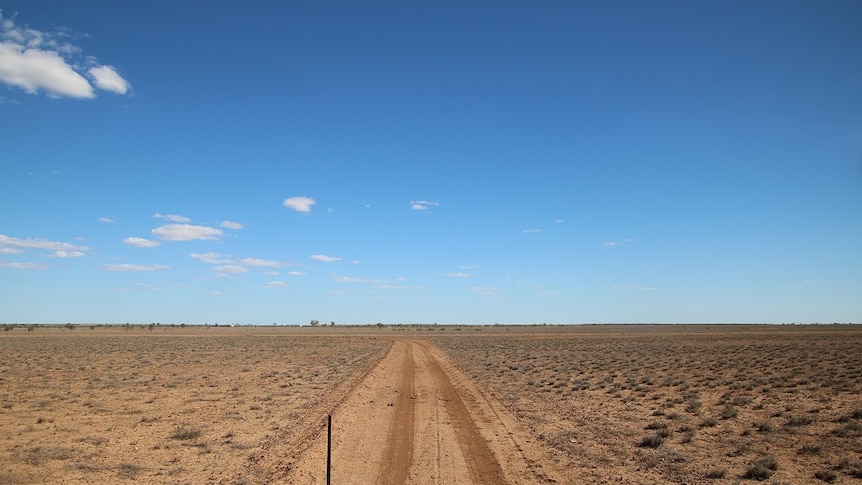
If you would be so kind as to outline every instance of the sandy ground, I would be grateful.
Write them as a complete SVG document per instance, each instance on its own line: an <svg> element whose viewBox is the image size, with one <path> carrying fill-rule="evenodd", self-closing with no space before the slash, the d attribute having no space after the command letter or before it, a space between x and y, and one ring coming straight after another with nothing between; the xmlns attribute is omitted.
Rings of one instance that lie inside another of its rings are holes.
<svg viewBox="0 0 862 485"><path fill-rule="evenodd" d="M804 327L720 326L450 327L322 328L7 328L0 335L0 484L84 483L223 484L323 484L326 478L326 418L332 416L332 484L606 483L621 484L860 483L862 464L862 326L823 326Z"/></svg>
<svg viewBox="0 0 862 485"><path fill-rule="evenodd" d="M519 426L496 405L481 395L472 382L450 364L437 347L427 341L399 339L394 344L391 351L340 407L333 412L332 483L426 484L481 483L537 483L548 480L537 459L542 455L532 443L524 428ZM325 483L326 438L322 435L286 478L287 483Z"/></svg>

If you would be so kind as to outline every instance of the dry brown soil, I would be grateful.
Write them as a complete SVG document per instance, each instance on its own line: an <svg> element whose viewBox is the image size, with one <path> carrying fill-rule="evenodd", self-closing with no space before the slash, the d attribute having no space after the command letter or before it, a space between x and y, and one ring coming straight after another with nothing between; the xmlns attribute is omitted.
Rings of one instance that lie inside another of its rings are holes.
<svg viewBox="0 0 862 485"><path fill-rule="evenodd" d="M660 326L504 327L392 326L382 328L214 328L144 327L19 328L0 332L0 483L326 483L326 415L332 415L332 483L440 483L755 483L854 483L862 477L862 328L854 326Z"/></svg>

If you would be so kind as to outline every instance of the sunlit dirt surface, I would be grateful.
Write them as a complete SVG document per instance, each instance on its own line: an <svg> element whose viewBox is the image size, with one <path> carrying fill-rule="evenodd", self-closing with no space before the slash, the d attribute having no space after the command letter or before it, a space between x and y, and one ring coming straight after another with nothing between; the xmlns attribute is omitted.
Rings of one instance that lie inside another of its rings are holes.
<svg viewBox="0 0 862 485"><path fill-rule="evenodd" d="M286 328L97 327L15 328L0 332L0 483L322 483L326 415L334 415L334 471L340 483L480 483L487 480L515 483L773 483L857 483L862 476L862 328L855 326L451 326L418 326Z"/></svg>

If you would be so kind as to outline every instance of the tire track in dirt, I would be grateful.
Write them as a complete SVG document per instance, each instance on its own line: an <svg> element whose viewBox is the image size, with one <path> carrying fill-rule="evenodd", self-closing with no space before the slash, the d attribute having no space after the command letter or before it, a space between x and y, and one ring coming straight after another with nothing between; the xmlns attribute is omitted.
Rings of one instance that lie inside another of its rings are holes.
<svg viewBox="0 0 862 485"><path fill-rule="evenodd" d="M381 463L376 483L390 483L401 484L406 482L413 455L415 403L415 364L412 352L408 352L402 362L401 369L401 377L397 392L399 397L395 403L395 414L389 440L383 456L387 458Z"/></svg>
<svg viewBox="0 0 862 485"><path fill-rule="evenodd" d="M449 363L442 351L429 341L397 339L388 353L333 413L332 483L351 484L378 483L382 484L535 483L550 481L540 465L531 437L486 396L462 373ZM280 483L325 483L325 437L311 444Z"/></svg>
<svg viewBox="0 0 862 485"><path fill-rule="evenodd" d="M466 462L471 479L475 483L486 483L503 484L507 483L501 467L466 406L437 359L431 353L427 345L419 342L411 342L417 350L423 353L427 360L428 367L443 400L448 414L453 423L458 442Z"/></svg>

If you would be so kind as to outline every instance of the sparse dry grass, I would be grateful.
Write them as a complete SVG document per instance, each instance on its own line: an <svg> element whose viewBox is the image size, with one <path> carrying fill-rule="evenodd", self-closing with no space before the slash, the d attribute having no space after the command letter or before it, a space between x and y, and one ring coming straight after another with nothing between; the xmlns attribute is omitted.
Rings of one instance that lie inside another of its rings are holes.
<svg viewBox="0 0 862 485"><path fill-rule="evenodd" d="M272 436L287 440L304 426L303 415L331 397L336 387L359 374L389 345L387 340L363 336L332 336L318 332L215 328L113 329L100 327L71 332L64 328L36 328L33 332L21 327L0 333L0 459L0 483L113 483L132 480L142 483L213 483L254 466L249 457Z"/></svg>
<svg viewBox="0 0 862 485"><path fill-rule="evenodd" d="M793 327L703 326L471 327L383 327L338 333L328 329L186 329L30 328L19 326L0 333L0 464L0 483L110 483L133 480L140 483L253 483L267 443L288 441L308 425L307 418L329 400L337 399L339 386L357 377L387 349L392 337L433 338L475 382L506 407L547 450L547 464L561 469L571 483L735 483L766 478L771 483L848 483L862 477L862 405L862 328L842 326ZM272 470L260 470L262 476L272 476Z"/></svg>
<svg viewBox="0 0 862 485"><path fill-rule="evenodd" d="M554 451L553 458L573 470L583 470L573 478L585 482L628 482L619 476L639 477L642 481L691 483L744 478L800 482L823 480L849 479L857 472L862 453L862 411L858 405L862 389L862 328L851 326L591 326L583 327L537 327L492 331L468 338L443 335L435 338L477 382L482 384ZM562 431L569 432L578 445L552 439ZM678 453L684 460L670 460L668 453ZM836 470L835 478L821 470ZM836 466L839 456L848 457Z"/></svg>

